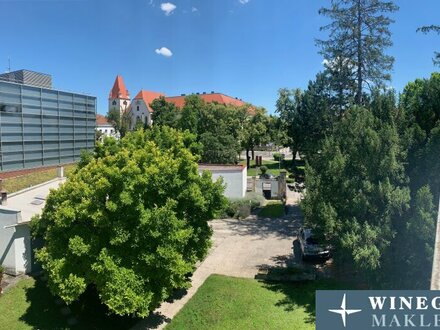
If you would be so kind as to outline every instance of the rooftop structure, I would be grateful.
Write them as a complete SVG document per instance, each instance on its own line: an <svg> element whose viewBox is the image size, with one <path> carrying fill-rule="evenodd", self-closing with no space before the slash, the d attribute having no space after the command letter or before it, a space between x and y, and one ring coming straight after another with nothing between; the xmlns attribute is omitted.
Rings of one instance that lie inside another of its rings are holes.
<svg viewBox="0 0 440 330"><path fill-rule="evenodd" d="M110 92L109 99L130 99L130 95L128 91L125 86L122 76L118 75L115 80L112 90Z"/></svg>
<svg viewBox="0 0 440 330"><path fill-rule="evenodd" d="M51 75L36 72L28 70L17 70L19 71L14 71L6 73L0 74L0 81L4 81L16 83L26 85L44 88L51 89L52 87L52 79Z"/></svg>
<svg viewBox="0 0 440 330"><path fill-rule="evenodd" d="M240 99L231 97L224 94L220 93L211 92L210 94L206 93L196 93L195 95L199 96L203 100L207 103L217 103L226 105L241 106L247 104ZM179 108L183 108L185 103L185 99L187 95L182 95L180 96L165 97L166 101L175 104Z"/></svg>

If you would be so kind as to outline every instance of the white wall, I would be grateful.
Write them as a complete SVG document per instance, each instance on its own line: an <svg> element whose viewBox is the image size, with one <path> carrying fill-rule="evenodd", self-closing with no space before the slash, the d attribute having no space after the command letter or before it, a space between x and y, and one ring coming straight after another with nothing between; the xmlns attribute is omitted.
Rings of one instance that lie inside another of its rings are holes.
<svg viewBox="0 0 440 330"><path fill-rule="evenodd" d="M116 133L114 127L111 125L102 125L96 127L96 130L100 131L103 135L104 138L104 136L113 137L117 139L119 139L119 134Z"/></svg>
<svg viewBox="0 0 440 330"><path fill-rule="evenodd" d="M148 109L147 106L143 100L139 99L135 99L132 104L131 107L130 113L131 119L131 129L134 129L136 125L137 120L138 116L142 122L143 123L147 123L150 127L152 123L152 121L151 114ZM139 111L138 109L139 106Z"/></svg>
<svg viewBox="0 0 440 330"><path fill-rule="evenodd" d="M212 173L212 178L214 182L221 177L223 178L223 182L226 186L224 195L228 198L244 198L246 193L247 183L247 169L241 170L242 169L224 171L220 170L215 170L203 169L208 170ZM199 172L203 172L200 169Z"/></svg>
<svg viewBox="0 0 440 330"><path fill-rule="evenodd" d="M14 275L30 272L31 270L31 259L30 236L30 232L27 225L11 226L17 223L20 216L20 212L3 208L0 208L0 262L5 269L6 273ZM5 226L9 226L6 229Z"/></svg>

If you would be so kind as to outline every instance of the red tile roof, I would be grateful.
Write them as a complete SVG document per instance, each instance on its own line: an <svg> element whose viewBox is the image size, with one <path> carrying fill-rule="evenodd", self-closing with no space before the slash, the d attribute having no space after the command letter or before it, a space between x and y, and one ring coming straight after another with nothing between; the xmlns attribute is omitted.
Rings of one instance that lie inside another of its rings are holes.
<svg viewBox="0 0 440 330"><path fill-rule="evenodd" d="M215 102L221 104L227 105L242 106L246 104L246 103L241 100L233 98L229 96L219 93L213 93L209 94L200 94L196 96L198 96L206 102L209 103ZM183 108L185 101L185 97L187 96L176 96L174 97L165 97L166 101L174 104L179 108Z"/></svg>
<svg viewBox="0 0 440 330"><path fill-rule="evenodd" d="M96 117L96 124L97 126L110 125L110 124L107 120L103 115L97 114Z"/></svg>
<svg viewBox="0 0 440 330"><path fill-rule="evenodd" d="M118 98L125 99L130 99L129 93L125 86L124 82L123 81L122 76L118 75L115 80L115 82L109 96L110 99L114 99Z"/></svg>
<svg viewBox="0 0 440 330"><path fill-rule="evenodd" d="M135 100L142 99L145 103L147 106L149 111L152 112L152 108L151 110L150 105L155 99L157 99L162 96L166 96L162 93L154 92L143 90L142 90L136 95Z"/></svg>

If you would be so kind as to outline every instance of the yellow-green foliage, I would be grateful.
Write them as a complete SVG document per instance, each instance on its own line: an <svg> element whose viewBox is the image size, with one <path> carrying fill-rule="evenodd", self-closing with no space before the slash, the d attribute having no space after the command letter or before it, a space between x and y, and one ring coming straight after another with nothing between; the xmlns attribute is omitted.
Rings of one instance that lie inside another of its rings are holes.
<svg viewBox="0 0 440 330"><path fill-rule="evenodd" d="M61 188L50 193L41 217L33 225L34 234L44 236L45 246L36 252L37 258L48 273L50 290L68 302L75 301L90 284L96 287L102 301L113 312L120 315L146 316L176 289L188 286L187 274L193 271L194 264L205 256L210 246L211 230L207 221L215 217L225 204L221 180L213 184L210 173L199 174L195 156L191 152L194 140L193 136L164 127L128 134L119 142L108 140L98 147L95 157L81 163L80 167Z"/></svg>

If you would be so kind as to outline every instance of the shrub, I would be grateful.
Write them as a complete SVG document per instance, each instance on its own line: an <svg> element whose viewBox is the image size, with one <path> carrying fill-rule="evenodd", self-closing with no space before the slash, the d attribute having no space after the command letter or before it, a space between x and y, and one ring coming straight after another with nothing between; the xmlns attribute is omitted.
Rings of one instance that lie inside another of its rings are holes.
<svg viewBox="0 0 440 330"><path fill-rule="evenodd" d="M261 166L260 168L261 174L265 174L266 173L268 169L267 166Z"/></svg>
<svg viewBox="0 0 440 330"><path fill-rule="evenodd" d="M252 210L262 205L262 200L264 200L264 197L253 193L249 193L245 198L241 199L232 199L228 200L227 206L225 208L223 214L224 217L227 217L239 219L243 219L249 216Z"/></svg>
<svg viewBox="0 0 440 330"><path fill-rule="evenodd" d="M274 152L273 157L275 161L279 161L284 160L284 154L279 153L275 153Z"/></svg>
<svg viewBox="0 0 440 330"><path fill-rule="evenodd" d="M286 179L286 183L291 184L295 182L295 179L290 177Z"/></svg>

